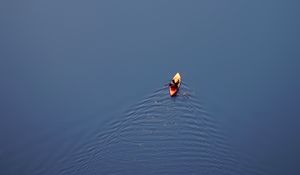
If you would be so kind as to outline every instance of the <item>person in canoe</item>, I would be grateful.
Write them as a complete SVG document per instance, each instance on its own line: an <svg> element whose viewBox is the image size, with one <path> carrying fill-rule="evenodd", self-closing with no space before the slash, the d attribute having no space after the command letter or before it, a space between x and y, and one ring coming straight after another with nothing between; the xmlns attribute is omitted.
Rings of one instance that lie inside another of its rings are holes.
<svg viewBox="0 0 300 175"><path fill-rule="evenodd" d="M169 92L171 97L176 95L178 91L181 84L181 77L179 73L176 73L175 75L169 84Z"/></svg>

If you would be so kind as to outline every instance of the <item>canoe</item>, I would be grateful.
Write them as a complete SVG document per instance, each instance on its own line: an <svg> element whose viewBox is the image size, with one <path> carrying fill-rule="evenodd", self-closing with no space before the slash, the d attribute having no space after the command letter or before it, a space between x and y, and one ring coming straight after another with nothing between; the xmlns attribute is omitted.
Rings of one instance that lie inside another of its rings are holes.
<svg viewBox="0 0 300 175"><path fill-rule="evenodd" d="M181 77L179 73L176 73L174 77L173 77L169 86L169 93L171 97L176 95L179 90L179 88L181 84ZM176 83L177 85L174 84L174 85L171 84Z"/></svg>

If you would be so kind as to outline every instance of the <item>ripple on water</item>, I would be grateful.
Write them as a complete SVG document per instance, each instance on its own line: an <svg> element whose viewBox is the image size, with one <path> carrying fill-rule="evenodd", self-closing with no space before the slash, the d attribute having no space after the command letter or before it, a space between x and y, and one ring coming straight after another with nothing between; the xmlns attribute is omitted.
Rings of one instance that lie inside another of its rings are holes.
<svg viewBox="0 0 300 175"><path fill-rule="evenodd" d="M70 166L61 170L60 174L211 174L215 175L220 174L265 174L261 171L250 167L246 161L240 158L234 152L226 143L225 137L221 133L217 126L216 121L206 112L201 104L191 92L187 85L183 84L179 95L174 98L170 98L166 87L156 91L126 111L124 115L109 122L105 130L97 134L96 139L91 139L89 143L82 147L75 157Z"/></svg>

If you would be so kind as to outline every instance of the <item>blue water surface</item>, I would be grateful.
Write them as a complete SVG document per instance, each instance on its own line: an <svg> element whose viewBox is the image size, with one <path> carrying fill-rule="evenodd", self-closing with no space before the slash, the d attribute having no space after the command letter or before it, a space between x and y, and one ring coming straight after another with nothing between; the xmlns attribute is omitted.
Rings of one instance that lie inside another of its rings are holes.
<svg viewBox="0 0 300 175"><path fill-rule="evenodd" d="M299 66L300 62L300 37L299 2L291 0L285 1L276 0L256 1L218 1L214 0L194 1L67 1L38 1L0 1L0 8L0 165L0 174L215 174L300 174L298 164L300 155L299 122L300 110L299 106L300 94ZM165 86L176 72L180 72L184 83L178 97L171 99Z"/></svg>

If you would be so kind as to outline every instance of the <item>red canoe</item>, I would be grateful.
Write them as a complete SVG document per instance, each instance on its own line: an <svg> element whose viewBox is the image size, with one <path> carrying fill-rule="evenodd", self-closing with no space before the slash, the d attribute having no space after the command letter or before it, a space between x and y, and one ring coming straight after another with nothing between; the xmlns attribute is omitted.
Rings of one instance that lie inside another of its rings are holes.
<svg viewBox="0 0 300 175"><path fill-rule="evenodd" d="M169 93L171 97L176 95L179 90L179 88L181 84L181 77L179 73L176 73L174 77L172 78L169 88ZM172 82L177 84L178 85L173 85Z"/></svg>

